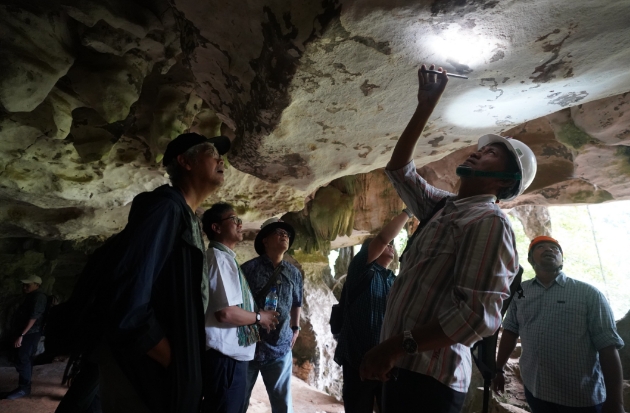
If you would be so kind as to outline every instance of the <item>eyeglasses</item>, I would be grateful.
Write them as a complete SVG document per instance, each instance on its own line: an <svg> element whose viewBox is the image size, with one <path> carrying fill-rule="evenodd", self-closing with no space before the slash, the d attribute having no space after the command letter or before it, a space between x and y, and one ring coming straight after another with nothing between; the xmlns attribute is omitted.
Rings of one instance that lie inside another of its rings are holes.
<svg viewBox="0 0 630 413"><path fill-rule="evenodd" d="M285 237L290 238L289 233L286 231L281 229L277 229L273 232L277 235L281 237Z"/></svg>
<svg viewBox="0 0 630 413"><path fill-rule="evenodd" d="M238 225L242 225L243 220L234 215L231 216L227 217L222 219L222 221L230 219L238 226Z"/></svg>

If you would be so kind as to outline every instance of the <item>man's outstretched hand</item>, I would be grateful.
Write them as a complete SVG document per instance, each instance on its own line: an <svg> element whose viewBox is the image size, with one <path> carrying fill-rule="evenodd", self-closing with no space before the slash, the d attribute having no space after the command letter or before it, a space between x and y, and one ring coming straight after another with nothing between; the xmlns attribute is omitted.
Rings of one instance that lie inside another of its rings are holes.
<svg viewBox="0 0 630 413"><path fill-rule="evenodd" d="M419 84L418 99L419 106L426 106L432 108L436 106L440 98L446 87L448 80L445 70L441 68L437 69L443 73L439 75L428 73L423 73L423 70L426 70L426 66L424 63L418 71ZM435 65L430 65L429 70L435 70Z"/></svg>
<svg viewBox="0 0 630 413"><path fill-rule="evenodd" d="M421 134L446 87L448 80L445 70L440 67L441 75L427 73L423 73L427 66L423 64L418 71L419 84L418 97L418 105L412 117L397 143L392 154L390 161L387 165L387 170L396 170L401 168L407 164L412 160L417 142ZM429 70L435 70L435 65L431 65Z"/></svg>

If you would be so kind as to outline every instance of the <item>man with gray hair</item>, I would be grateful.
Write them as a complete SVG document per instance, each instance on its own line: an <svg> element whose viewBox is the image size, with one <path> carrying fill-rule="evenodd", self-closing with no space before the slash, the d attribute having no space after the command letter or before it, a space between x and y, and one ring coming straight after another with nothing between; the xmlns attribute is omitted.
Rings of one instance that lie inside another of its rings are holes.
<svg viewBox="0 0 630 413"><path fill-rule="evenodd" d="M164 185L150 192L140 194L134 198L126 228L114 237L99 251L88 271L95 271L81 287L95 290L92 319L99 325L97 354L100 373L100 391L104 412L198 412L202 393L201 355L204 349L204 315L208 302L207 268L200 224L194 210L224 182L224 164L221 157L230 147L229 138L222 136L209 139L195 133L185 133L168 143L162 162L170 177L171 185Z"/></svg>

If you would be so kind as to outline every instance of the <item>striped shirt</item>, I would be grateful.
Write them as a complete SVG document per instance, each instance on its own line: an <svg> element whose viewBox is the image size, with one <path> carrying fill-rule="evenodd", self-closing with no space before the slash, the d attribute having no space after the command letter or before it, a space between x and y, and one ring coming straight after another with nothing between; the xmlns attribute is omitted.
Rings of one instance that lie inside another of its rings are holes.
<svg viewBox="0 0 630 413"><path fill-rule="evenodd" d="M522 283L524 297L512 301L504 321L504 328L521 336L522 354L520 358L521 374L524 385L536 398L553 403L571 407L582 407L593 406L604 402L606 398L605 386L598 355L599 350L612 345L621 348L624 343L618 334L611 309L602 293L593 286L570 278L561 272L549 288L545 288L536 278Z"/></svg>
<svg viewBox="0 0 630 413"><path fill-rule="evenodd" d="M509 285L519 269L514 235L509 220L497 205L495 195L480 195L457 200L454 194L440 190L430 185L418 174L413 161L398 170L386 172L402 200L419 220L426 220L437 203L443 198L447 198L444 208L437 212L413 242L406 254L400 272L390 292L380 341L423 325L437 318L445 334L457 343L451 346L404 357L397 363L398 367L431 376L456 391L467 392L472 369L470 347L484 337L492 335L500 326L502 301L509 296Z"/></svg>

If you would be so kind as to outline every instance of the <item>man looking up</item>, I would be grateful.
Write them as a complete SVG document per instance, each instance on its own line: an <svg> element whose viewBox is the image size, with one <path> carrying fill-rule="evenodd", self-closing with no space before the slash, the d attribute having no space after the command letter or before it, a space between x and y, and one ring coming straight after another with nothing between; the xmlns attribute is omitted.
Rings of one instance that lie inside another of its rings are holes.
<svg viewBox="0 0 630 413"><path fill-rule="evenodd" d="M15 338L14 343L15 353L15 367L18 373L18 387L5 396L6 399L13 400L29 395L31 391L32 367L32 357L36 349L41 337L42 318L46 309L47 301L47 296L39 290L42 280L39 276L32 275L26 279L21 280L24 299L16 311L13 320L13 326Z"/></svg>
<svg viewBox="0 0 630 413"><path fill-rule="evenodd" d="M528 259L536 274L535 278L522 283L523 297L512 301L505 318L497 358L497 375L493 382L495 392L503 392L505 381L503 370L520 336L522 351L519 363L527 401L533 413L600 413L623 413L622 368L618 352L624 343L618 334L611 309L602 293L593 286L567 277L563 270L563 251L558 241L548 236L539 236L532 240L529 247Z"/></svg>
<svg viewBox="0 0 630 413"><path fill-rule="evenodd" d="M469 347L482 338L493 334L500 326L502 301L508 297L510 284L519 269L513 231L509 221L496 203L498 199L510 200L521 194L534 178L537 164L532 151L520 141L495 135L485 135L479 139L477 150L456 170L461 179L460 193L454 194L432 187L418 174L412 159L416 144L448 81L445 71L440 69L439 81L422 66L418 73L419 80L418 105L409 123L397 143L386 171L400 197L419 220L427 222L406 253L401 270L390 292L381 335L382 342L366 354L360 369L361 379L378 379L384 381L384 412L460 412L469 385L472 365ZM386 381L392 376L398 379Z"/></svg>
<svg viewBox="0 0 630 413"><path fill-rule="evenodd" d="M335 361L343 367L343 396L345 413L372 413L375 397L381 411L382 382L375 380L360 381L359 368L362 359L366 352L378 344L386 305L387 296L395 278L394 274L388 267L394 258L393 240L400 232L404 225L412 215L405 209L382 229L376 237L367 239L350 263L344 289L346 297L344 296L346 313L335 353Z"/></svg>
<svg viewBox="0 0 630 413"><path fill-rule="evenodd" d="M102 321L102 336L99 351L100 391L104 412L157 412L198 413L202 391L201 356L205 348L204 315L208 302L208 284L205 253L199 221L194 212L205 199L224 182L222 156L230 147L229 138L221 136L209 139L194 133L186 133L177 137L168 144L162 160L172 183L134 197L126 227L103 247L93 262L94 273L84 283L98 287L95 308L99 309L90 322Z"/></svg>
<svg viewBox="0 0 630 413"><path fill-rule="evenodd" d="M247 362L253 359L256 344L259 340L258 326L262 326L267 331L275 329L278 313L274 311L257 311L249 286L240 269L234 250L235 246L243 239L241 219L237 215L229 203L217 203L205 212L202 219L203 229L210 241L207 253L209 290L209 303L206 313L206 349L203 362L203 373L204 377L202 413L240 413L246 391Z"/></svg>
<svg viewBox="0 0 630 413"><path fill-rule="evenodd" d="M279 315L277 329L269 332L260 331L261 340L257 345L254 360L249 362L247 377L247 394L244 402L243 411L247 410L252 389L260 371L264 381L270 401L272 413L293 413L290 382L292 373L292 349L300 330L300 315L303 291L303 281L299 270L293 265L283 260L284 254L291 246L295 238L295 231L292 226L276 218L272 218L264 222L255 239L255 250L260 256L242 264L242 270L246 277L259 308L264 308L265 298L272 287L276 287L278 298L277 311Z"/></svg>

